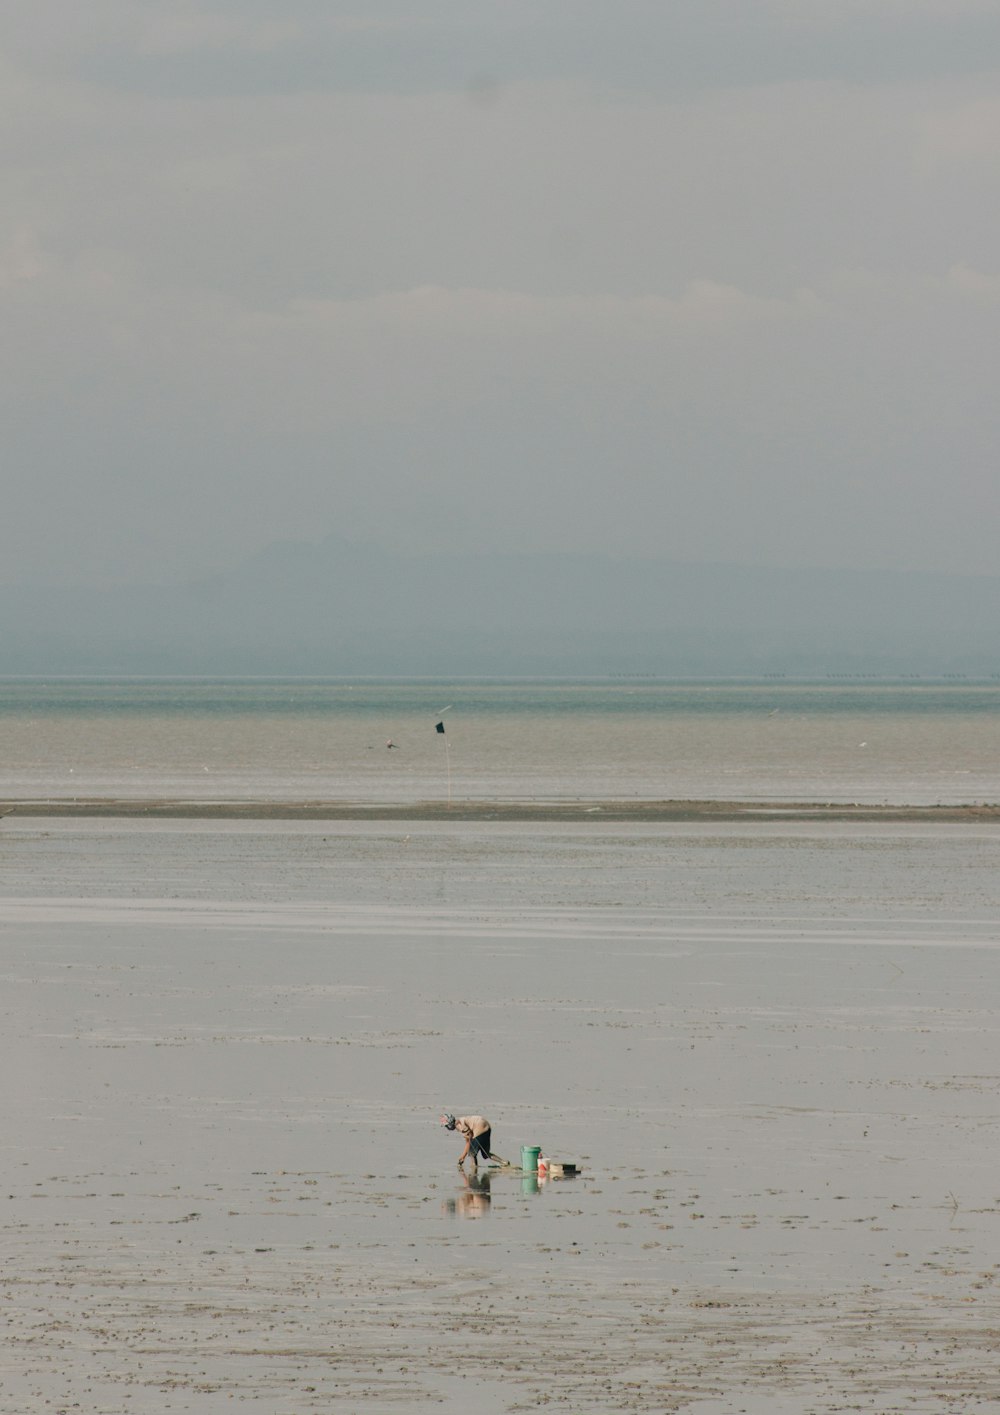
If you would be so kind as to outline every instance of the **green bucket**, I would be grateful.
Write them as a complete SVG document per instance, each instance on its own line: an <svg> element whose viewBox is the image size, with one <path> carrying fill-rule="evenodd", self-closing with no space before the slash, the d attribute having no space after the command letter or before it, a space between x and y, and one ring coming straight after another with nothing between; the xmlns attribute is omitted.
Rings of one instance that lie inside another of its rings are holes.
<svg viewBox="0 0 1000 1415"><path fill-rule="evenodd" d="M541 1151L541 1146L521 1146L522 1171L526 1173L537 1173L538 1161Z"/></svg>

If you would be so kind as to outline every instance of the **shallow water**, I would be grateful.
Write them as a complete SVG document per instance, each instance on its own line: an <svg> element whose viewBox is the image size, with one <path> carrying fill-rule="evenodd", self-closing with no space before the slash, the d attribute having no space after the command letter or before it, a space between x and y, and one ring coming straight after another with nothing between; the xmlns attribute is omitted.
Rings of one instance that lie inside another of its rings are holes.
<svg viewBox="0 0 1000 1415"><path fill-rule="evenodd" d="M674 684L515 682L171 682L0 682L0 800L165 797L199 800L332 800L368 803L462 800L686 799L887 803L919 805L1000 802L1000 684Z"/></svg>
<svg viewBox="0 0 1000 1415"><path fill-rule="evenodd" d="M327 1409L516 1411L548 1402L576 1410L966 1410L997 1398L994 1343L1000 1198L996 1175L998 869L990 828L783 823L679 826L91 821L12 821L3 823L0 904L5 1089L2 1140L8 1353L0 1373L0 1412L34 1408L211 1412L253 1401L272 1415ZM513 1170L473 1187L454 1168L459 1144L436 1124L442 1109L490 1115L496 1151L514 1161L527 1142L583 1167L578 1179L542 1184Z"/></svg>

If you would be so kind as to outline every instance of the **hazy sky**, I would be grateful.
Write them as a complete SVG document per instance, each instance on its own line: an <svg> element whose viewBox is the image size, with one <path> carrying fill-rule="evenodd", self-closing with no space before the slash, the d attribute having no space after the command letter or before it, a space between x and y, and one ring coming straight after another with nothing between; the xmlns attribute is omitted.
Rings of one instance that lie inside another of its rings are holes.
<svg viewBox="0 0 1000 1415"><path fill-rule="evenodd" d="M0 20L3 168L0 245L3 472L0 581L174 579L233 564L272 539L339 535L404 549L585 550L752 564L927 568L997 573L1000 286L1000 0L85 0L5 0Z"/></svg>

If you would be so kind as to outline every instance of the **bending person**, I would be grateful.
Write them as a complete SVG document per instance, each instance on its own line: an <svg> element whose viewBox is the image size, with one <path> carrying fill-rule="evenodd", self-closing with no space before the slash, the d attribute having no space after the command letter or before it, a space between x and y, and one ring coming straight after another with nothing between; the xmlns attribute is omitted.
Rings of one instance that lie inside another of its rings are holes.
<svg viewBox="0 0 1000 1415"><path fill-rule="evenodd" d="M478 1169L478 1161L480 1157L487 1161L491 1159L499 1163L504 1162L491 1152L491 1124L484 1116L456 1117L450 1113L441 1117L441 1123L449 1130L457 1130L465 1139L465 1148L458 1162L458 1168L463 1168L465 1159L471 1156L473 1167Z"/></svg>

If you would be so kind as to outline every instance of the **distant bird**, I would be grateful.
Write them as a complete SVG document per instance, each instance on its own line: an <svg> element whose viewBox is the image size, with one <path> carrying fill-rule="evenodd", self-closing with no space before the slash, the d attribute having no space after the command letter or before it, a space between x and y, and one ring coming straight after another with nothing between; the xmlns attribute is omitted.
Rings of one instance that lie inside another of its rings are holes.
<svg viewBox="0 0 1000 1415"><path fill-rule="evenodd" d="M397 744L392 739L388 739L385 746L389 749L393 749L397 747Z"/></svg>

